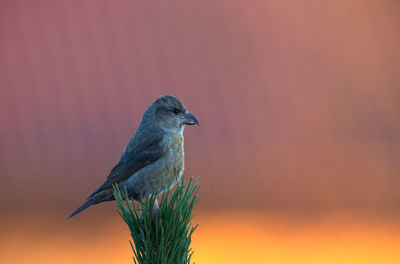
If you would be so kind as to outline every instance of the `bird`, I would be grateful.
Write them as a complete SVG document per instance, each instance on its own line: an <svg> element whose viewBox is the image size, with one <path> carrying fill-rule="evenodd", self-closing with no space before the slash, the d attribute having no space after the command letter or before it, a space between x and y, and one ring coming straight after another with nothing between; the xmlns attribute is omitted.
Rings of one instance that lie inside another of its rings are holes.
<svg viewBox="0 0 400 264"><path fill-rule="evenodd" d="M152 103L144 113L138 128L127 144L115 166L113 167L105 181L87 197L86 201L69 216L68 220L90 206L107 201L114 201L114 186L116 185L121 189L126 190L129 196L134 200L142 204L153 194L159 195L163 193L166 189L171 188L181 179L184 168L184 139L183 134L185 126L190 125L195 125L200 126L196 117L190 113L177 97L172 95L163 95Z"/></svg>

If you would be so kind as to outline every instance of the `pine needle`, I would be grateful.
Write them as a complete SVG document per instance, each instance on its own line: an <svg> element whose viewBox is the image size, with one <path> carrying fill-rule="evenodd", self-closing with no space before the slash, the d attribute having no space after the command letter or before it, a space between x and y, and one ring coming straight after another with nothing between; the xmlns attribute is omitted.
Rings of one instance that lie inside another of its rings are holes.
<svg viewBox="0 0 400 264"><path fill-rule="evenodd" d="M116 186L114 186L114 196L117 202L118 209L117 211L129 227L132 239L130 242L134 255L133 259L135 264L190 264L193 251L190 247L191 238L198 225L193 226L192 221L194 207L201 197L198 197L199 185L199 181L190 179L187 185L183 180L177 183L175 190L167 190L161 197L158 211L154 214L153 209L157 197L155 193L146 201L143 209L133 203L128 196L126 190L122 191Z"/></svg>

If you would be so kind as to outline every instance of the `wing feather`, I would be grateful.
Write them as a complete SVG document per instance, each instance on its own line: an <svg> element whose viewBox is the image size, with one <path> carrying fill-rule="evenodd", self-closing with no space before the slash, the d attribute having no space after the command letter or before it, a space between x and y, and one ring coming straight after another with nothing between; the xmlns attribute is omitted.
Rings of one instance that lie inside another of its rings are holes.
<svg viewBox="0 0 400 264"><path fill-rule="evenodd" d="M107 178L102 185L89 195L88 199L94 196L103 190L111 188L113 184L117 184L128 179L131 176L140 170L156 161L162 157L164 153L164 151L160 144L163 138L163 131L159 130L153 131L151 134L143 132L139 129L128 143L118 162L110 172Z"/></svg>

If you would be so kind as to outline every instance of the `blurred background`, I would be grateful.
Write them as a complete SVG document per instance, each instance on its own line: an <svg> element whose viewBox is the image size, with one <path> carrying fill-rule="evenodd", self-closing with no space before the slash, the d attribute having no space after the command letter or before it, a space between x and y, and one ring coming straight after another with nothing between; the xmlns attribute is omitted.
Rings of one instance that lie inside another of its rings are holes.
<svg viewBox="0 0 400 264"><path fill-rule="evenodd" d="M123 0L57 1L46 0L32 1L2 0L0 4L0 251L0 263L132 263L128 229L116 213L115 203L98 204L67 222L67 217L107 175L138 125L143 112L154 99L166 93L177 95L202 124L200 128L190 127L185 130L186 177L199 177L206 194L197 207L194 222L201 223L193 238L194 260L199 263L400 263L400 3L395 0L315 1L248 0L156 1Z"/></svg>

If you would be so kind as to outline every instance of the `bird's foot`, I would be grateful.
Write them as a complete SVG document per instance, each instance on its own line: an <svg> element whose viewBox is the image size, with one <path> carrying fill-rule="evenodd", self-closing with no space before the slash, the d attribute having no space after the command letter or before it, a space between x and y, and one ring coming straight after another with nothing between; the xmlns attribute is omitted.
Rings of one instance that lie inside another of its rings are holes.
<svg viewBox="0 0 400 264"><path fill-rule="evenodd" d="M155 200L152 213L152 217L153 223L154 221L158 215L159 211L159 204L157 199L155 199ZM140 204L142 205L142 209L140 215L140 220L143 226L144 222L143 215L146 209L145 205L144 203Z"/></svg>

